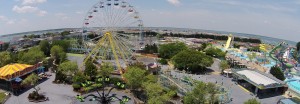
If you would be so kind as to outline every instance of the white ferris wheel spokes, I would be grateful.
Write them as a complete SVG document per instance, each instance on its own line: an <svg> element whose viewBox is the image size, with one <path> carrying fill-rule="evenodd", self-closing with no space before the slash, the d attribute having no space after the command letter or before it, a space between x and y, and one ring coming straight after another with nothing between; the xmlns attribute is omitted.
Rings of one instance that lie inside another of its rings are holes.
<svg viewBox="0 0 300 104"><path fill-rule="evenodd" d="M94 60L107 60L112 58L116 61L115 64L117 64L118 68L121 69L121 60L124 63L132 57L132 49L136 49L141 44L139 44L142 39L142 32L143 22L136 9L131 5L124 0L101 0L94 5L92 7L88 12L84 20L83 25L82 31L83 43L86 48L88 55L87 59L91 58ZM91 34L96 35L95 37L87 37ZM108 55L111 58L107 58Z"/></svg>

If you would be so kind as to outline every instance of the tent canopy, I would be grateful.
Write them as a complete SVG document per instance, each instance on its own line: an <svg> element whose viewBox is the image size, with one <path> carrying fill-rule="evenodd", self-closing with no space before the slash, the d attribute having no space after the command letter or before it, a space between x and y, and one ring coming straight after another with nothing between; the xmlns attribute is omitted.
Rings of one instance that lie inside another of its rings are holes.
<svg viewBox="0 0 300 104"><path fill-rule="evenodd" d="M12 78L12 76L13 75L20 76L20 74L23 74L21 72L29 68L33 67L33 65L21 64L10 64L5 66L1 68L0 69L0 78L3 79L8 79L8 78L8 76L11 76L10 78Z"/></svg>

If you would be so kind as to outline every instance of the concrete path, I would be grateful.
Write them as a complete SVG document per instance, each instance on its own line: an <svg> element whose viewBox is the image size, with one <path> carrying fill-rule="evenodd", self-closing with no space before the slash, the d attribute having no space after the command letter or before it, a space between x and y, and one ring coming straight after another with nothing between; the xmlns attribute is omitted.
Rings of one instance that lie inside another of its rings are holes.
<svg viewBox="0 0 300 104"><path fill-rule="evenodd" d="M74 91L73 93L73 89L71 85L55 84L52 83L55 77L53 74L49 79L42 83L37 86L40 87L41 90L38 92L41 94L47 95L45 96L48 97L50 101L42 102L38 104L71 104L72 100L77 94ZM29 94L30 93L35 90L31 89L18 96L16 96L12 95L7 101L5 104L37 104L35 103L29 102L27 98Z"/></svg>

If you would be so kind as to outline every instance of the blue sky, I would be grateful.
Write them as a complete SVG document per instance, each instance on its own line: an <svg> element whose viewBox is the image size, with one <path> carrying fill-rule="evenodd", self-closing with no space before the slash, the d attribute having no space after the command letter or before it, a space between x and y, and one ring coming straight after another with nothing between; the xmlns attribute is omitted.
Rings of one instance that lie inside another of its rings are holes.
<svg viewBox="0 0 300 104"><path fill-rule="evenodd" d="M166 27L177 27L202 29L217 30L235 32L248 33L261 35L296 41L300 41L300 0L126 0L130 3L138 10L143 18L145 26ZM0 35L29 31L58 28L73 27L82 27L83 20L86 13L91 6L99 0L0 0Z"/></svg>

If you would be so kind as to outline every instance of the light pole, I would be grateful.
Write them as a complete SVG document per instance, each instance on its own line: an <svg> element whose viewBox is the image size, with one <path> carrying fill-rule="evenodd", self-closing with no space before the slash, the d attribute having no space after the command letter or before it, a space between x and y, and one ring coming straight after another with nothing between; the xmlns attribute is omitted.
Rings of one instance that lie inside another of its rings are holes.
<svg viewBox="0 0 300 104"><path fill-rule="evenodd" d="M96 83L98 83L102 84L101 89L102 93L100 93L98 89L96 90L97 94L96 95L94 94L90 94L86 96L82 97L84 96L77 95L76 98L78 100L81 102L85 102L85 99L89 98L87 97L92 97L92 98L88 100L91 101L97 101L98 103L99 104L112 104L110 103L116 100L120 102L120 104L124 104L130 100L132 99L127 96L122 96L122 98L118 98L117 95L118 94L111 94L110 96L111 91L116 88L123 89L125 88L125 83L119 82L118 82L113 86L110 89L106 94L105 91L105 87L109 86L110 85L109 81L110 83L110 78L108 77L100 77L96 79ZM86 85L84 82L83 85Z"/></svg>

